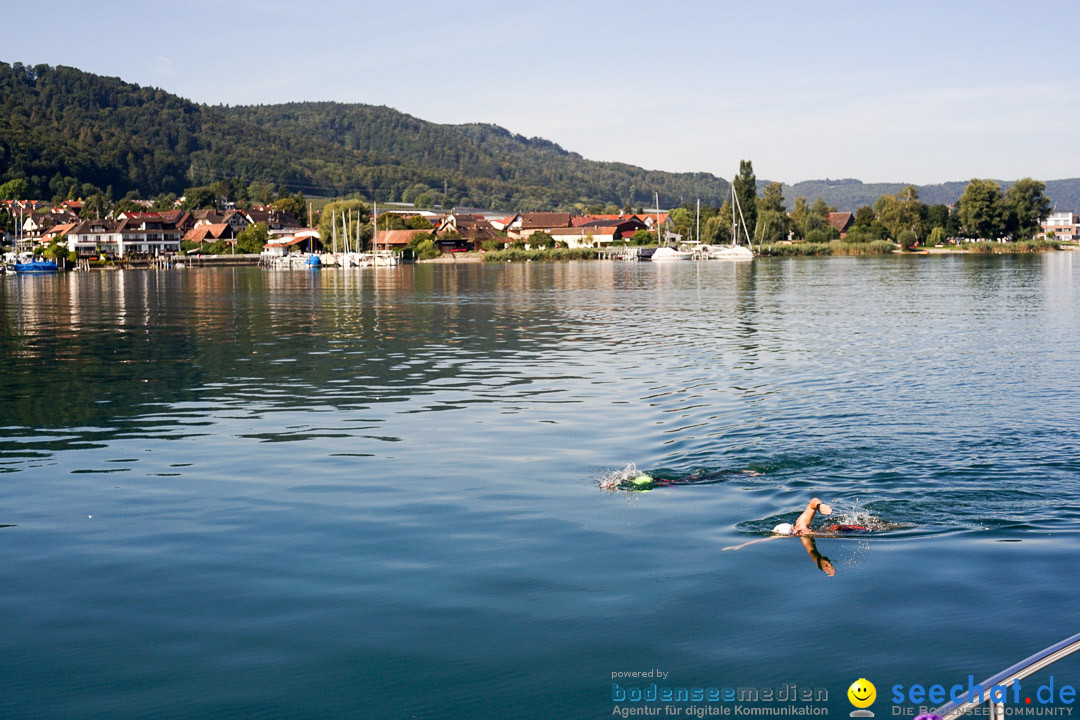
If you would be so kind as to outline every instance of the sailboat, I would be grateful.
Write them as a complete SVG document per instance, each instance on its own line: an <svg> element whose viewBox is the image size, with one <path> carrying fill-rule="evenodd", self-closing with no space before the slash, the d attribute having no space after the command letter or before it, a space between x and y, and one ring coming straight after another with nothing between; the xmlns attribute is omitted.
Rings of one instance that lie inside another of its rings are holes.
<svg viewBox="0 0 1080 720"><path fill-rule="evenodd" d="M651 261L655 262L680 261L691 260L693 257L692 253L686 252L661 244L660 213L658 198L658 193L654 194L657 215L656 224L658 243L659 246L651 256Z"/></svg>
<svg viewBox="0 0 1080 720"><path fill-rule="evenodd" d="M734 182L731 186L733 233L731 245L710 246L705 256L710 259L739 261L754 260L754 254L750 245L750 236L746 226L738 196L734 190ZM740 219L742 228L747 240L747 246L743 246L738 243L739 236L738 232L739 224ZM736 210L738 214L738 220L736 216Z"/></svg>

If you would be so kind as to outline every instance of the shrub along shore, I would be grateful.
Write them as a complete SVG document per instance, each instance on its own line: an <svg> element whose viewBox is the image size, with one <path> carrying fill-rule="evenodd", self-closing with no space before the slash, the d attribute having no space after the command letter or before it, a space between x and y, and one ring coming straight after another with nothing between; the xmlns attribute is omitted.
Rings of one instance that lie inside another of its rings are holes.
<svg viewBox="0 0 1080 720"><path fill-rule="evenodd" d="M897 244L883 239L870 242L846 242L842 241L771 244L759 246L756 253L761 257L836 256L873 256L900 254ZM531 249L510 248L483 253L484 262L558 261L599 259L602 255L599 250L592 248L574 248ZM1027 240L1015 242L978 242L932 249L935 253L956 254L1025 254L1057 251L1061 249L1057 243L1040 240Z"/></svg>

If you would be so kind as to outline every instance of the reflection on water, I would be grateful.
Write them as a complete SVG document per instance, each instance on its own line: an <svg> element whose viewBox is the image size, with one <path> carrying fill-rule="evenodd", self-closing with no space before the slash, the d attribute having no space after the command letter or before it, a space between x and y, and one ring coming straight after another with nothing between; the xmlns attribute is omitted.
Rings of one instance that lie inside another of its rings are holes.
<svg viewBox="0 0 1080 720"><path fill-rule="evenodd" d="M627 667L663 666L679 684L832 685L863 675L913 682L1000 670L1031 644L1056 641L1075 602L1060 580L1079 570L1073 549L1080 506L1076 382L1078 284L1074 253L1034 257L837 258L670 265L596 263L431 266L311 272L264 272L256 269L81 273L0 281L0 426L0 583L8 661L0 669L0 711L41 716L249 715L462 717L611 714L604 674ZM870 538L819 538L810 549L785 540L718 552L791 518L815 494L836 506L838 516L899 525ZM599 493L596 480L632 464L679 485L644 493ZM937 647L956 635L973 639L916 662L912 647ZM1030 616L1065 619L1032 629Z"/></svg>

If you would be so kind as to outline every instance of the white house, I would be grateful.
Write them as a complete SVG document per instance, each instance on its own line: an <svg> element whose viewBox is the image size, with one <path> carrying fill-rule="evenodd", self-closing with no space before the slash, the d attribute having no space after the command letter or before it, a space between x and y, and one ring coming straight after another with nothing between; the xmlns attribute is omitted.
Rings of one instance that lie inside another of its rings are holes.
<svg viewBox="0 0 1080 720"><path fill-rule="evenodd" d="M1055 240L1072 241L1080 239L1080 216L1071 212L1055 212L1041 222L1042 230L1036 237L1043 238L1047 237L1048 233L1053 232Z"/></svg>

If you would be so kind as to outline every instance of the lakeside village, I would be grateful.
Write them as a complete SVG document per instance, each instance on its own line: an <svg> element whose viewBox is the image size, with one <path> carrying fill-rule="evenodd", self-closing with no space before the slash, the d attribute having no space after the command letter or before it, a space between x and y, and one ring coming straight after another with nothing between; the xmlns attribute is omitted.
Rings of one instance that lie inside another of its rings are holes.
<svg viewBox="0 0 1080 720"><path fill-rule="evenodd" d="M1080 238L1080 214L1052 211L1043 183L1029 179L1016 182L1004 194L993 181L973 180L956 205L925 205L912 186L853 212L841 212L819 200L812 205L798 197L791 211L786 210L778 182L740 201L740 178L736 178L729 201L719 208L687 204L669 210L591 207L575 212L505 212L460 208L444 213L391 202L373 206L360 199L323 202L321 208L285 192L268 204L247 204L200 191L194 204L187 197L168 200L171 207L130 197L107 209L80 201L0 200L0 216L8 215L3 237L5 269L22 272L131 267L179 267L192 264L260 264L270 267L393 265L414 260L519 260L568 259L685 260L696 259L749 260L756 256L803 255L866 255L905 252L1036 252L1074 248Z"/></svg>

